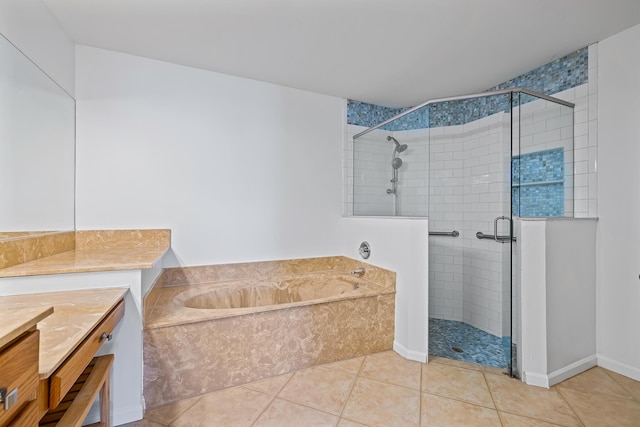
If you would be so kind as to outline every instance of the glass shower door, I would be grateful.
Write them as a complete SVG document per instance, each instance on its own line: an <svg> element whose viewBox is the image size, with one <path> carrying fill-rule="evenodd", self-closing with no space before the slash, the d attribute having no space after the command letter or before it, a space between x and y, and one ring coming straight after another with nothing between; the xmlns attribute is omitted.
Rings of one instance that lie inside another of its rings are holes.
<svg viewBox="0 0 640 427"><path fill-rule="evenodd" d="M511 330L511 121L510 94L504 94L432 105L430 113L430 181L429 222L430 232L459 230L459 237L430 235L430 353L441 356L510 370L511 364L509 349ZM449 111L465 112L456 116L445 113Z"/></svg>

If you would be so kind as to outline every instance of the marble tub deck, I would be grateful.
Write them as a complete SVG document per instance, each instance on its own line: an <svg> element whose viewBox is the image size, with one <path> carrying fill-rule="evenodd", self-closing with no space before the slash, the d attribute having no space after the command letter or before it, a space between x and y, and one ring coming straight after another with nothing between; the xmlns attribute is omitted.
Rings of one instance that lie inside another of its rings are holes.
<svg viewBox="0 0 640 427"><path fill-rule="evenodd" d="M190 398L146 411L144 420L126 425L126 427L199 426L295 427L306 426L368 427L389 426L439 426L454 427L469 426L542 427L565 426L604 426L637 427L640 419L640 383L597 366L549 389L530 386L502 375L499 369L431 356L429 364L409 361L390 351L322 365Z"/></svg>
<svg viewBox="0 0 640 427"><path fill-rule="evenodd" d="M145 329L151 329L244 315L262 312L282 310L287 308L300 307L349 299L382 295L390 295L395 293L395 289L391 287L386 287L363 278L353 279L360 284L359 289L343 294L338 294L315 300L308 300L255 307L218 309L194 308L185 306L185 302L191 299L206 298L209 293L227 288L232 289L240 289L255 286L276 286L282 282L290 282L305 283L320 287L328 283L336 276L336 272L318 272L279 277L275 279L254 279L236 280L180 286L170 286L161 288L157 296L153 310L150 310L145 321ZM341 272L349 277L349 272Z"/></svg>

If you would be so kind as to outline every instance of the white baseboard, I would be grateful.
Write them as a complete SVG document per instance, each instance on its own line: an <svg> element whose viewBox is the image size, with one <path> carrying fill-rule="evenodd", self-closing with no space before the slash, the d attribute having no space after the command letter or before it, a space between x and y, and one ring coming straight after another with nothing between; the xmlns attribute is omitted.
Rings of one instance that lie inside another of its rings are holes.
<svg viewBox="0 0 640 427"><path fill-rule="evenodd" d="M596 355L592 355L571 364L548 374L537 373L533 372L523 372L523 380L526 384L541 387L548 388L589 369L597 365L597 359Z"/></svg>
<svg viewBox="0 0 640 427"><path fill-rule="evenodd" d="M640 369L617 361L602 355L597 355L597 365L607 369L635 380L640 381Z"/></svg>
<svg viewBox="0 0 640 427"><path fill-rule="evenodd" d="M396 341L394 341L393 346L393 350L400 355L405 358L411 360L420 362L425 363L427 362L428 354L425 352L419 352L408 349L400 344Z"/></svg>
<svg viewBox="0 0 640 427"><path fill-rule="evenodd" d="M596 355L592 355L553 372L548 375L548 382L549 386L552 386L583 372L597 365L597 359Z"/></svg>
<svg viewBox="0 0 640 427"><path fill-rule="evenodd" d="M549 388L549 379L547 375L538 373L528 372L524 371L523 374L523 380L526 384L545 388Z"/></svg>

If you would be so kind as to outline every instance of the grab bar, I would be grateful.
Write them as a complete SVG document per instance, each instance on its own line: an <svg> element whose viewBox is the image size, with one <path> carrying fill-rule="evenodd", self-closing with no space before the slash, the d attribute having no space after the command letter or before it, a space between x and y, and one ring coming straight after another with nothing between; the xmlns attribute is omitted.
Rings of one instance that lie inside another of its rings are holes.
<svg viewBox="0 0 640 427"><path fill-rule="evenodd" d="M442 231L430 231L429 234L431 236L447 236L454 237L454 238L459 236L459 232L456 230L454 230L450 232Z"/></svg>
<svg viewBox="0 0 640 427"><path fill-rule="evenodd" d="M505 243L509 241L509 236L505 236L499 235L495 236L493 235L485 234L480 231L476 233L476 237L479 239L484 239L495 240L501 243ZM512 236L512 241L516 241L516 236Z"/></svg>

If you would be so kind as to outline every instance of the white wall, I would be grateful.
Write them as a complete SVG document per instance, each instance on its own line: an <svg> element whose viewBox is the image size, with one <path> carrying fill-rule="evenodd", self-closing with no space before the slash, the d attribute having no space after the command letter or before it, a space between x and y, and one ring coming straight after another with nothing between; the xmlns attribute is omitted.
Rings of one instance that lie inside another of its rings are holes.
<svg viewBox="0 0 640 427"><path fill-rule="evenodd" d="M367 262L396 272L396 297L394 350L408 359L424 362L427 360L428 320L428 219L353 217L342 219L342 254L355 259L361 259L358 253L358 249L362 241L367 241L371 247L371 255Z"/></svg>
<svg viewBox="0 0 640 427"><path fill-rule="evenodd" d="M58 22L40 0L3 0L0 4L0 32L73 97L74 93L75 75L75 55L74 44L64 32Z"/></svg>
<svg viewBox="0 0 640 427"><path fill-rule="evenodd" d="M518 220L516 226L520 257L520 277L514 282L522 288L513 292L521 295L520 305L522 334L521 339L521 355L523 378L528 384L548 387L596 365L595 266L596 219L548 218L550 219Z"/></svg>
<svg viewBox="0 0 640 427"><path fill-rule="evenodd" d="M336 255L340 249L342 145L345 102L341 99L85 46L77 46L77 229L132 228L172 228L173 264L193 265Z"/></svg>
<svg viewBox="0 0 640 427"><path fill-rule="evenodd" d="M546 223L546 262L547 284L546 300L547 320L548 372L552 385L574 374L571 370L574 364L577 369L586 364L590 367L595 365L596 343L596 286L595 249L597 220L593 219L548 219Z"/></svg>
<svg viewBox="0 0 640 427"><path fill-rule="evenodd" d="M638 164L640 156L640 24L600 42L598 48L598 152L599 163L598 177L599 211L597 258L597 336L598 364L633 378L640 380L640 336L637 329L640 324L640 214L640 168Z"/></svg>

